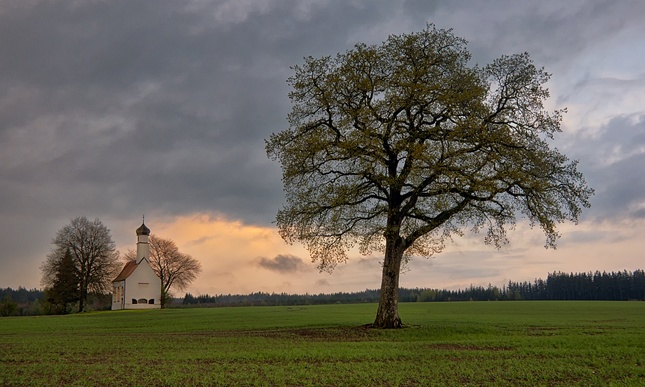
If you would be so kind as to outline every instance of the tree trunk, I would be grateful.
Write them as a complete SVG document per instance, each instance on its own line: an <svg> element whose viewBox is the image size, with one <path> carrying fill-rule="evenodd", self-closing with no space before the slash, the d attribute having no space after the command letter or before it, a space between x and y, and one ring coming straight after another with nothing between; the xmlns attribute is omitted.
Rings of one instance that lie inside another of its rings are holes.
<svg viewBox="0 0 645 387"><path fill-rule="evenodd" d="M79 313L84 311L85 305L85 298L82 292L81 295L79 299L79 306L78 311Z"/></svg>
<svg viewBox="0 0 645 387"><path fill-rule="evenodd" d="M398 294L400 270L402 261L403 253L400 237L387 238L386 245L386 251L383 264L382 281L380 292L380 297L378 311L373 326L379 328L402 328L403 326L398 313Z"/></svg>
<svg viewBox="0 0 645 387"><path fill-rule="evenodd" d="M84 312L86 305L87 298L88 294L88 283L89 281L85 278L84 278L80 281L79 290L79 308L78 313Z"/></svg>

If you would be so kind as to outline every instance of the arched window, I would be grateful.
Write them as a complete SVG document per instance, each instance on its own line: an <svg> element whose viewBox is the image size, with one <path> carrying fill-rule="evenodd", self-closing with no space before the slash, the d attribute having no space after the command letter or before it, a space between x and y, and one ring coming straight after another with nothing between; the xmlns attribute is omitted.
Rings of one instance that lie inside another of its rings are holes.
<svg viewBox="0 0 645 387"><path fill-rule="evenodd" d="M154 299L149 299L148 302L148 304L154 304L154 302L155 304Z"/></svg>
<svg viewBox="0 0 645 387"><path fill-rule="evenodd" d="M132 299L132 304L137 304L137 300L136 299Z"/></svg>
<svg viewBox="0 0 645 387"><path fill-rule="evenodd" d="M143 298L139 298L141 299L138 299L138 303L141 304L147 304L147 299Z"/></svg>

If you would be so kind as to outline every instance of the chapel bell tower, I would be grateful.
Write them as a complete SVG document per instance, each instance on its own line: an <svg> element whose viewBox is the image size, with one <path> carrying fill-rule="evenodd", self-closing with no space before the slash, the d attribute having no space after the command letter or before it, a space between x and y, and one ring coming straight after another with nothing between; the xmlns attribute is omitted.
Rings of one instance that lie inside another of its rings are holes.
<svg viewBox="0 0 645 387"><path fill-rule="evenodd" d="M150 229L146 227L144 220L141 226L136 230L137 240L137 254L136 263L139 264L144 257L149 261L149 251L150 253L149 241Z"/></svg>

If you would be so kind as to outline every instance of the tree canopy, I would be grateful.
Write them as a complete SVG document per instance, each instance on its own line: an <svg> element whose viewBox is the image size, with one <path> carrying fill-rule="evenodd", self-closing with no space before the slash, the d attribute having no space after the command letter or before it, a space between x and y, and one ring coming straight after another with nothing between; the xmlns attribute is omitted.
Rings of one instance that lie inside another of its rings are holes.
<svg viewBox="0 0 645 387"><path fill-rule="evenodd" d="M101 294L109 292L111 288L111 282L118 273L119 267L117 250L109 229L98 219L90 221L85 217L77 217L59 230L52 242L54 248L40 267L43 274L42 283L46 288L52 288L60 282L61 273L59 268L65 267L65 257L67 253L71 254L78 284L79 312L84 310L89 293L93 292Z"/></svg>
<svg viewBox="0 0 645 387"><path fill-rule="evenodd" d="M429 25L422 32L390 36L382 45L358 44L347 52L320 58L307 57L302 65L293 66L294 75L288 79L292 109L288 117L289 128L271 135L266 144L267 154L282 165L286 204L277 213L277 225L282 236L288 242L302 241L321 270L330 270L347 259L347 251L356 245L364 255L376 251L384 253L380 303L374 325L380 327L402 327L398 312L397 295L401 265L412 256L428 257L441 252L449 238L468 230L485 232L484 243L499 246L507 242L506 231L522 216L545 231L546 247L555 247L558 237L557 224L567 220L576 222L593 193L577 168L578 164L548 145L560 128L562 110L547 112L543 103L550 96L545 86L550 74L534 65L527 53L502 57L483 67L469 65L470 56L464 39L455 36L452 32Z"/></svg>

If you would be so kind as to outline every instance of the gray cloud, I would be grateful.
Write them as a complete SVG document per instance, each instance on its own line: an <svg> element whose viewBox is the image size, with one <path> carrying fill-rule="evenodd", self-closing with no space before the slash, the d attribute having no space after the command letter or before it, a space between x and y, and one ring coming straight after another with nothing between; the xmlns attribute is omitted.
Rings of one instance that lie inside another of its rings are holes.
<svg viewBox="0 0 645 387"><path fill-rule="evenodd" d="M645 132L645 111L641 114L619 115L614 117L598 129L599 134L592 136L586 135L582 132L568 138L566 146L572 158L581 160L581 168L585 173L588 183L596 189L596 194L592 199L592 208L589 215L597 220L604 219L618 219L627 217L638 218L645 205Z"/></svg>
<svg viewBox="0 0 645 387"><path fill-rule="evenodd" d="M57 4L35 1L33 6L8 9L1 16L0 47L4 52L0 70L0 84L6 92L0 95L0 135L11 167L0 172L3 185L12 187L14 202L4 201L3 211L22 211L27 205L24 194L27 189L48 208L55 207L63 213L93 211L127 214L139 210L144 196L156 211L172 214L205 210L225 212L251 222L269 222L281 200L279 167L267 161L263 151L263 139L286 126L285 116L289 109L285 79L290 74L289 66L299 62L303 56L332 54L352 46L358 39L378 43L390 33L417 29L436 18L456 28L456 33L471 39L473 52L482 51L492 58L508 51L504 48L517 44L520 52L556 39L555 33L566 37L574 48L589 43L580 35L589 29L613 28L621 9L600 4L586 5L580 2L558 7L500 5L495 7L477 2L455 5L449 2L427 5L425 1L312 3L306 6L292 1L246 3L230 2L177 3L172 1L148 2L118 1L110 2L80 2ZM474 14L490 15L490 20L501 20L496 29L483 29L472 23ZM576 30L582 24L581 16L594 19L603 14L605 22ZM62 200L61 187L75 186L74 200ZM548 35L542 39L532 39L537 30ZM441 15L452 15L446 22ZM40 185L40 194L32 188Z"/></svg>
<svg viewBox="0 0 645 387"><path fill-rule="evenodd" d="M330 282L326 279L320 279L315 282L316 287L329 287L331 286Z"/></svg>
<svg viewBox="0 0 645 387"><path fill-rule="evenodd" d="M13 187L41 185L47 204L65 212L96 210L124 214L139 210L143 196L157 212L175 214L187 211L220 211L251 222L269 222L281 200L279 167L265 160L263 138L285 127L288 108L286 82L290 66L306 55L335 52L346 47L343 33L353 24L348 21L366 11L365 7L313 5L309 8L282 1L254 5L231 2L203 3L201 7L173 2L79 2L60 5L36 1L34 6L10 10L1 16L4 41L0 42L5 61L0 65L0 85L9 92L0 98L1 129L8 139L5 143L13 165L2 182ZM57 191L62 186L84 186L75 194L84 198L67 203ZM5 207L5 211L22 209L28 204L21 200Z"/></svg>
<svg viewBox="0 0 645 387"><path fill-rule="evenodd" d="M290 273L302 271L307 271L311 268L300 258L292 255L284 255L280 254L271 259L264 257L260 257L257 262L258 266L266 269L282 273Z"/></svg>

